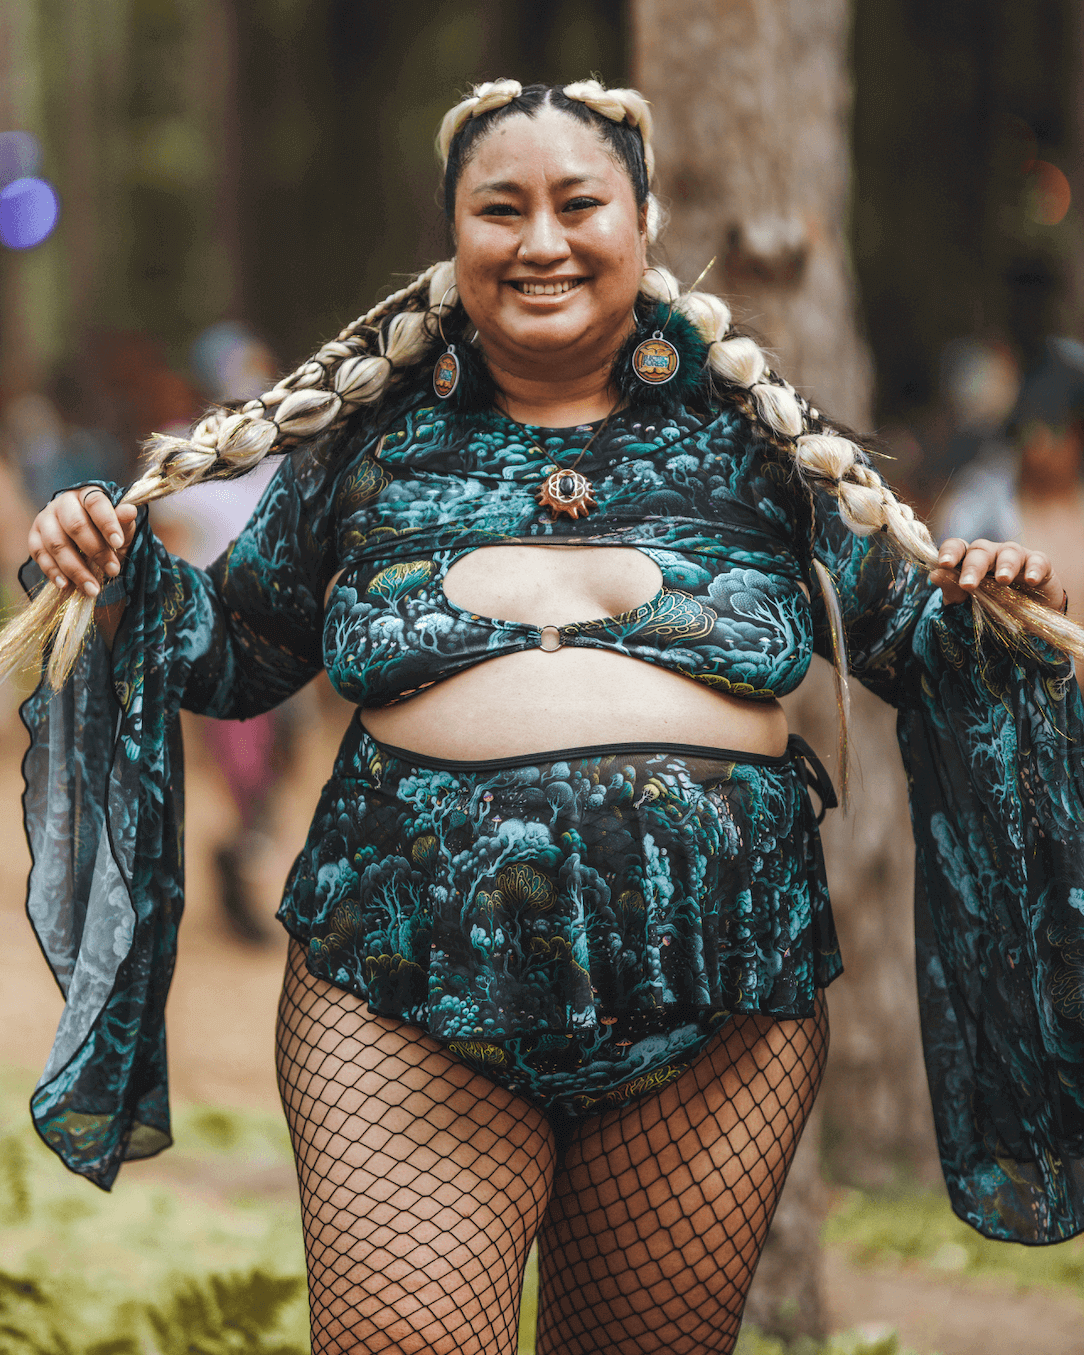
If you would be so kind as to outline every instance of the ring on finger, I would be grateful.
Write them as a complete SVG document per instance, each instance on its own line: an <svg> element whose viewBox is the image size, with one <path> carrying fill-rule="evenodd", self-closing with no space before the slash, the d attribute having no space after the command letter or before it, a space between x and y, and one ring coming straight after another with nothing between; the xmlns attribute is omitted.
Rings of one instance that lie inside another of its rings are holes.
<svg viewBox="0 0 1084 1355"><path fill-rule="evenodd" d="M92 486L81 495L80 499L81 504L85 509L87 500L92 494L104 494L104 490L97 486Z"/></svg>

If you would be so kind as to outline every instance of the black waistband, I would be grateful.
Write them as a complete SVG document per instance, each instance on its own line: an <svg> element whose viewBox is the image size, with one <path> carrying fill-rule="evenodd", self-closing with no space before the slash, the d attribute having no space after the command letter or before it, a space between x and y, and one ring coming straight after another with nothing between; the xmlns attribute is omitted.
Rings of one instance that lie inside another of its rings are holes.
<svg viewBox="0 0 1084 1355"><path fill-rule="evenodd" d="M793 733L789 735L786 753L779 755L758 754L746 751L678 743L630 743L589 745L480 760L446 759L381 743L360 725L362 733L376 748L389 757L433 769L470 773L610 756L631 755L691 756L711 761L783 768L796 761L806 785L815 790L823 805L817 823L822 821L827 809L836 807L838 802L830 777L816 754L804 739Z"/></svg>
<svg viewBox="0 0 1084 1355"><path fill-rule="evenodd" d="M816 791L821 801L821 810L817 818L817 824L822 822L828 809L838 807L838 799L832 782L823 764L808 743L801 736L791 733L788 739L788 754L796 758L807 786Z"/></svg>

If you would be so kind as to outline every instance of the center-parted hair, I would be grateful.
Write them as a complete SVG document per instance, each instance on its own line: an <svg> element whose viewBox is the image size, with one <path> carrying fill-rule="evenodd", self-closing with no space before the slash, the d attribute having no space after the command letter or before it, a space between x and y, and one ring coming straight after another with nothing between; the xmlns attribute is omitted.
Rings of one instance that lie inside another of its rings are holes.
<svg viewBox="0 0 1084 1355"><path fill-rule="evenodd" d="M511 101L505 97L515 82L501 81L477 87L471 100L464 101L446 114L437 137L437 150L444 164L443 202L446 219L454 223L456 192L461 173L469 162L479 142L501 122L514 115L533 117L543 107L552 107L593 129L629 177L638 208L649 202L653 162L650 149L651 119L647 102L633 90L604 91L606 114L586 101L593 96L598 104L596 81L560 87L537 84L522 89Z"/></svg>
<svg viewBox="0 0 1084 1355"><path fill-rule="evenodd" d="M121 500L138 506L202 481L232 478L253 468L269 453L284 451L336 428L362 408L377 410L396 388L425 381L441 347L437 318L458 306L454 259L434 264L355 321L272 388L239 408L213 407L186 438L156 434L145 443L145 470ZM654 267L643 276L638 300L649 306L670 302L694 327L707 349L706 379L745 409L782 461L789 463L807 486L828 491L837 498L842 519L855 534L883 533L901 557L929 570L937 566L937 553L928 529L888 487L861 446L839 432L771 368L758 343L733 328L730 307L713 293L683 291L667 269ZM458 178L482 138L504 119L553 107L591 127L628 174L638 206L647 205L648 240L654 240L662 214L651 190L654 165L650 109L645 98L633 89L606 89L595 79L562 86L522 86L512 79L483 83L444 116L436 141L444 172L445 211L452 217ZM52 640L48 679L58 688L70 673L94 613L94 600L45 583L22 615L0 632L0 671L9 671ZM1029 635L1039 636L1068 653L1084 658L1084 631L1040 599L987 578L973 598L977 624L985 617L1009 643L1025 643ZM845 695L846 658L838 602L826 570L813 560L831 618L841 690Z"/></svg>

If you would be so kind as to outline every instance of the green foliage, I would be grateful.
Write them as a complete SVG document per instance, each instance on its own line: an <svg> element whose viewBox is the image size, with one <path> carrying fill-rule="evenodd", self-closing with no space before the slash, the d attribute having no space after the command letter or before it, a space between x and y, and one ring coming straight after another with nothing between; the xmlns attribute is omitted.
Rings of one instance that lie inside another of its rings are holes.
<svg viewBox="0 0 1084 1355"><path fill-rule="evenodd" d="M176 1144L167 1161L128 1164L109 1195L68 1173L33 1133L25 1107L30 1087L25 1076L0 1070L0 1199L0 1350L9 1355L301 1355L309 1349L301 1231L288 1140L280 1118L196 1107L176 1115Z"/></svg>
<svg viewBox="0 0 1084 1355"><path fill-rule="evenodd" d="M1037 1286L1069 1286L1078 1294L1084 1291L1084 1235L1053 1247L1032 1247L986 1239L954 1215L943 1192L904 1189L889 1193L867 1194L857 1191L845 1192L825 1227L824 1240L829 1245L845 1245L859 1264L917 1262L938 1271L951 1274L996 1276L1025 1288Z"/></svg>
<svg viewBox="0 0 1084 1355"><path fill-rule="evenodd" d="M535 1333L537 1321L538 1288L539 1284L537 1246L533 1246L529 1255L525 1274L521 1300L517 1355L534 1355L535 1347Z"/></svg>
<svg viewBox="0 0 1084 1355"><path fill-rule="evenodd" d="M893 1331L855 1331L836 1334L823 1343L812 1341L806 1338L788 1346L780 1340L767 1336L750 1327L743 1327L733 1355L916 1355L913 1351L900 1345L898 1335Z"/></svg>
<svg viewBox="0 0 1084 1355"><path fill-rule="evenodd" d="M0 1138L0 1221L9 1225L23 1223L30 1217L30 1194L27 1171L27 1155L23 1143L16 1134L7 1134Z"/></svg>
<svg viewBox="0 0 1084 1355"><path fill-rule="evenodd" d="M283 1342L279 1331L281 1314L304 1286L303 1277L277 1277L255 1270L246 1275L210 1276L208 1282L187 1281L180 1286L164 1306L144 1305L142 1313L156 1340L156 1355L304 1355L302 1346L291 1341Z"/></svg>
<svg viewBox="0 0 1084 1355"><path fill-rule="evenodd" d="M0 1273L0 1346L7 1355L142 1355L274 1355L303 1355L309 1348L303 1332L290 1336L283 1333L282 1320L305 1284L301 1276L281 1277L254 1270L244 1274L212 1275L204 1279L175 1279L156 1303L123 1302L109 1316L110 1333L99 1338L88 1332L79 1303L71 1298L70 1283L53 1287Z"/></svg>

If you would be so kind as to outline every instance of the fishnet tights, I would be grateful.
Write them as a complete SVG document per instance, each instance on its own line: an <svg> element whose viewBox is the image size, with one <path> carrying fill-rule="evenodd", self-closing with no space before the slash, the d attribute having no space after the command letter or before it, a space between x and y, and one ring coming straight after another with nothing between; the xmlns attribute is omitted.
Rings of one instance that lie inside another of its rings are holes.
<svg viewBox="0 0 1084 1355"><path fill-rule="evenodd" d="M563 1166L558 1169L553 1130L544 1112L459 1063L429 1035L403 1023L372 1016L362 1001L307 973L301 948L292 941L277 1029L279 1083L298 1164L309 1279L313 1352L322 1355L513 1355L527 1250L538 1233L540 1250L538 1355L728 1354L734 1346L747 1290L784 1180L820 1081L827 1050L827 1020L823 997L815 1017L801 1022L742 1016L730 1021L696 1064L673 1083L623 1109L574 1123Z"/></svg>

